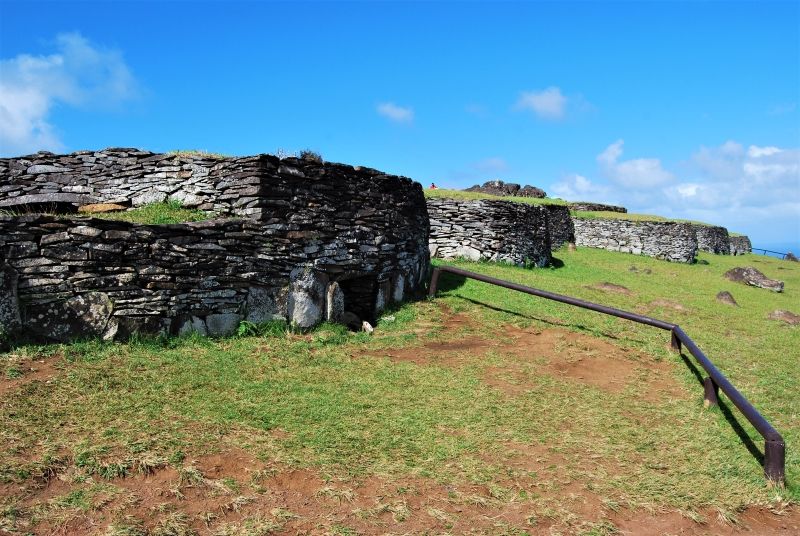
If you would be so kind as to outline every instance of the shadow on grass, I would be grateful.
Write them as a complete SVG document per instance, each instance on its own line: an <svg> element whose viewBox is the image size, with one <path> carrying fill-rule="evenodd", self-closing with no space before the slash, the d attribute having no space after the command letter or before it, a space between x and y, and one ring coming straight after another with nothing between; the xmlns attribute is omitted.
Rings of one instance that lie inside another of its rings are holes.
<svg viewBox="0 0 800 536"><path fill-rule="evenodd" d="M764 455L749 435L738 421L736 417L720 395L718 398L718 407L721 413L747 449L753 457L760 465L764 466ZM687 367L697 380L702 390L704 385L703 376L699 368L681 351L681 358Z"/></svg>

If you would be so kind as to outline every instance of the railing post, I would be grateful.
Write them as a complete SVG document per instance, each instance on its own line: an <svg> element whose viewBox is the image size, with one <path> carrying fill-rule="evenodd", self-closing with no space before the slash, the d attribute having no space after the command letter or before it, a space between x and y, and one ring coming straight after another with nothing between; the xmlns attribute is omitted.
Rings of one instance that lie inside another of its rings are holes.
<svg viewBox="0 0 800 536"><path fill-rule="evenodd" d="M434 297L437 291L438 281L440 274L440 270L437 266L433 268L429 286L428 295L430 298Z"/></svg>
<svg viewBox="0 0 800 536"><path fill-rule="evenodd" d="M771 484L781 487L785 486L785 445L783 441L765 440L764 472L766 477Z"/></svg>
<svg viewBox="0 0 800 536"><path fill-rule="evenodd" d="M679 354L681 353L681 344L680 340L677 335L674 331L671 331L671 341L670 346L671 350Z"/></svg>
<svg viewBox="0 0 800 536"><path fill-rule="evenodd" d="M703 382L704 386L704 405L706 408L718 405L718 399L719 389L718 385L714 382L712 378L706 377Z"/></svg>

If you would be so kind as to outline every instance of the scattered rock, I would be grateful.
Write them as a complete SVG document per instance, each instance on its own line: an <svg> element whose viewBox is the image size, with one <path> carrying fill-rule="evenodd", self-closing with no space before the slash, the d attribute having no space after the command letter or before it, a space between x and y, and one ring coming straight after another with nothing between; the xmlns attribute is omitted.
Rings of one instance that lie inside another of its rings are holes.
<svg viewBox="0 0 800 536"><path fill-rule="evenodd" d="M122 211L126 210L126 207L122 205L113 203L93 203L95 204L82 205L78 207L78 212L87 214L104 213Z"/></svg>
<svg viewBox="0 0 800 536"><path fill-rule="evenodd" d="M637 268L635 265L631 265L633 266L630 266L629 271L635 273L641 273L649 275L652 274L652 270L648 268L642 269Z"/></svg>
<svg viewBox="0 0 800 536"><path fill-rule="evenodd" d="M716 296L717 301L729 305L738 307L738 304L730 292L726 291L720 291Z"/></svg>
<svg viewBox="0 0 800 536"><path fill-rule="evenodd" d="M671 300L663 299L658 299L651 302L651 306L669 308L678 311L685 312L689 310L686 307L679 303Z"/></svg>
<svg viewBox="0 0 800 536"><path fill-rule="evenodd" d="M466 189L466 191L476 192L500 196L514 196L540 198L546 197L546 192L539 188L528 185L521 188L519 184L513 183L506 183L500 180L486 181L482 186L476 185Z"/></svg>
<svg viewBox="0 0 800 536"><path fill-rule="evenodd" d="M767 319L782 321L788 324L792 325L796 325L800 324L800 315L791 312L786 310L775 310L768 315Z"/></svg>
<svg viewBox="0 0 800 536"><path fill-rule="evenodd" d="M800 259L791 252L789 252L785 255L784 260L786 260L795 262L799 262L800 260Z"/></svg>
<svg viewBox="0 0 800 536"><path fill-rule="evenodd" d="M602 282L591 286L585 287L598 290L613 292L629 296L634 294L631 290L624 286L611 283L607 282Z"/></svg>
<svg viewBox="0 0 800 536"><path fill-rule="evenodd" d="M778 292L782 292L784 287L784 282L767 278L763 273L752 267L738 267L730 270L724 274L726 278L732 281L744 283L748 285Z"/></svg>
<svg viewBox="0 0 800 536"><path fill-rule="evenodd" d="M578 211L597 211L610 212L627 213L627 209L624 207L606 204L585 202L575 202L567 204L571 210Z"/></svg>

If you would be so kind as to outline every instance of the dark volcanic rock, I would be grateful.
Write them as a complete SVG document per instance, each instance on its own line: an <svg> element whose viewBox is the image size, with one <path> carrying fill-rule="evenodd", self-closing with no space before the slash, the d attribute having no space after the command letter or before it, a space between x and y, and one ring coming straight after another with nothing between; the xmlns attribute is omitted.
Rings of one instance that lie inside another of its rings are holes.
<svg viewBox="0 0 800 536"><path fill-rule="evenodd" d="M752 267L738 267L730 270L724 274L726 278L732 281L744 283L748 285L778 292L782 292L784 287L784 282L767 278L763 273Z"/></svg>
<svg viewBox="0 0 800 536"><path fill-rule="evenodd" d="M514 196L527 197L542 198L546 197L546 193L539 188L528 185L521 188L519 184L513 183L506 183L500 180L484 182L483 186L475 185L465 190L468 191L477 192L500 196Z"/></svg>
<svg viewBox="0 0 800 536"><path fill-rule="evenodd" d="M788 252L785 257L784 260L790 260L788 261L798 262L800 259L791 252Z"/></svg>
<svg viewBox="0 0 800 536"><path fill-rule="evenodd" d="M791 312L786 310L775 310L768 315L768 319L782 321L788 324L792 325L796 325L800 324L800 315Z"/></svg>
<svg viewBox="0 0 800 536"><path fill-rule="evenodd" d="M41 337L57 341L66 341L73 339L102 337L105 333L113 308L113 304L108 295L102 292L89 292L74 296L62 302L52 302L31 307L27 311L26 326L33 332Z"/></svg>
<svg viewBox="0 0 800 536"><path fill-rule="evenodd" d="M523 197L540 198L546 198L546 192L540 188L528 185L527 185L521 188L517 194L517 196Z"/></svg>
<svg viewBox="0 0 800 536"><path fill-rule="evenodd" d="M716 296L717 301L733 306L738 306L738 304L730 292L726 291L720 291Z"/></svg>
<svg viewBox="0 0 800 536"><path fill-rule="evenodd" d="M576 211L601 211L610 212L627 213L627 209L624 207L606 204L586 202L575 202L567 204L570 209Z"/></svg>
<svg viewBox="0 0 800 536"><path fill-rule="evenodd" d="M19 328L21 323L17 293L18 274L11 266L5 265L0 268L0 336L10 334L16 332Z"/></svg>

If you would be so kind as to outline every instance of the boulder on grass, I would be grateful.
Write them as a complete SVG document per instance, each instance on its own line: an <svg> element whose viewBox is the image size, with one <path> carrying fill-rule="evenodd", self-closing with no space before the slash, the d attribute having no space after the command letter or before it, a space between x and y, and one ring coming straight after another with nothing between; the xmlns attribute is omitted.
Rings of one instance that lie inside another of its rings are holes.
<svg viewBox="0 0 800 536"><path fill-rule="evenodd" d="M782 321L790 325L796 325L800 324L800 315L791 312L786 310L775 310L768 315L768 319Z"/></svg>
<svg viewBox="0 0 800 536"><path fill-rule="evenodd" d="M736 282L740 282L752 286L778 292L782 292L784 287L784 282L767 278L763 273L752 267L738 267L730 270L724 274L727 279Z"/></svg>
<svg viewBox="0 0 800 536"><path fill-rule="evenodd" d="M726 291L720 291L716 296L717 301L729 305L738 307L738 304L730 292Z"/></svg>

